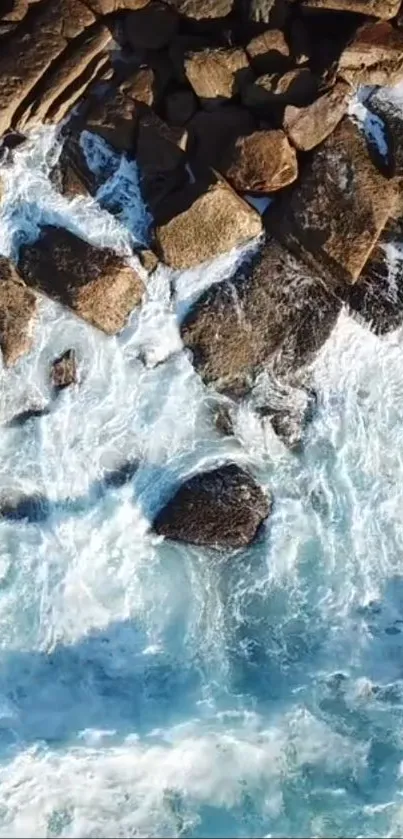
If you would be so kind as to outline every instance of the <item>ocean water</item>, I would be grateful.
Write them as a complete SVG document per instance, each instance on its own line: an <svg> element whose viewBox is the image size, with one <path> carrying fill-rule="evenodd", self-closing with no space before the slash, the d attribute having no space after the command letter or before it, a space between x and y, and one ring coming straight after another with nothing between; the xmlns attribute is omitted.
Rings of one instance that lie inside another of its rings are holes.
<svg viewBox="0 0 403 839"><path fill-rule="evenodd" d="M1 369L0 428L1 497L10 493L45 496L46 514L33 520L0 520L0 837L23 837L396 837L403 833L403 335L400 330L380 339L345 311L311 371L319 405L301 454L293 456L245 404L236 418L237 440L220 439L210 419L215 395L204 388L181 344L177 321L202 289L226 276L246 254L234 252L210 264L177 276L161 268L147 283L147 299L120 336L110 339L51 302L41 303L33 350L12 370ZM1 168L5 191L0 222L0 252L16 256L20 242L36 238L39 223L61 223L92 241L129 255L133 240L145 240L149 219L139 197L136 165L111 158L111 180L102 195L119 188L126 210L118 220L89 199L65 200L51 188L47 173L60 148L54 128L38 130L15 154L14 166ZM230 458L249 466L275 496L274 510L259 544L229 556L166 542L151 534L148 522L179 477ZM50 404L49 366L54 357L73 345L77 351L81 384L62 393L47 415L14 429L6 422L25 407ZM128 461L140 464L132 479L121 486L105 486L104 475ZM105 163L106 147L82 138L93 165ZM398 242L391 257L395 277L403 258L403 247Z"/></svg>

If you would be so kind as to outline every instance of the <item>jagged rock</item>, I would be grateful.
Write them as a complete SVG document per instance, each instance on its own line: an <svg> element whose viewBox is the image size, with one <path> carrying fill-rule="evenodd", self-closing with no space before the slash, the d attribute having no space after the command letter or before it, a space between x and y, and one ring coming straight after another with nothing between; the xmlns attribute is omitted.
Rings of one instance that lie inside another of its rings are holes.
<svg viewBox="0 0 403 839"><path fill-rule="evenodd" d="M365 24L359 28L351 42L347 45L340 56L338 68L339 75L349 83L355 85L361 84L372 85L394 85L403 78L403 32L386 21Z"/></svg>
<svg viewBox="0 0 403 839"><path fill-rule="evenodd" d="M0 346L5 366L10 366L16 363L20 357L29 351L32 345L32 332L37 308L35 295L25 286L10 260L6 257L0 255Z"/></svg>
<svg viewBox="0 0 403 839"><path fill-rule="evenodd" d="M197 110L197 101L193 92L187 88L170 92L165 99L165 113L168 124L182 126L189 122Z"/></svg>
<svg viewBox="0 0 403 839"><path fill-rule="evenodd" d="M150 67L145 67L136 70L120 84L119 89L123 94L129 96L133 99L143 103L150 107L157 105L157 83L155 71Z"/></svg>
<svg viewBox="0 0 403 839"><path fill-rule="evenodd" d="M281 240L325 277L329 284L356 282L392 210L396 199L394 182L382 176L370 158L365 139L356 125L345 117L337 128L314 153L303 169L298 185L282 205L275 209L270 220L271 228Z"/></svg>
<svg viewBox="0 0 403 839"><path fill-rule="evenodd" d="M18 413L11 418L6 424L6 428L19 428L23 426L31 419L39 419L50 414L50 409L47 405L42 407L34 407L28 408Z"/></svg>
<svg viewBox="0 0 403 839"><path fill-rule="evenodd" d="M295 181L298 175L298 164L295 150L290 145L284 132L279 130L261 130L247 136L240 136L228 150L226 155L225 162L219 169L238 192L267 193L281 189Z"/></svg>
<svg viewBox="0 0 403 839"><path fill-rule="evenodd" d="M174 191L179 188L187 181L188 177L186 170L186 158L183 151L187 135L182 130L176 131L162 120L150 109L143 106L138 110L138 128L135 155L140 171L140 184L143 197L156 221L158 221L160 204Z"/></svg>
<svg viewBox="0 0 403 839"><path fill-rule="evenodd" d="M125 151L133 154L137 127L137 103L129 96L119 91L114 90L99 98L95 96L89 101L82 127L100 136L118 151Z"/></svg>
<svg viewBox="0 0 403 839"><path fill-rule="evenodd" d="M94 196L99 185L97 177L89 168L86 161L85 155L76 136L72 134L68 134L64 142L60 156L57 163L51 173L50 178L55 187L64 195L68 197L75 197L78 195L89 196Z"/></svg>
<svg viewBox="0 0 403 839"><path fill-rule="evenodd" d="M192 18L196 20L214 19L226 17L232 11L234 0L167 0L177 11L177 12L185 17Z"/></svg>
<svg viewBox="0 0 403 839"><path fill-rule="evenodd" d="M196 114L187 126L189 134L189 151L192 169L196 172L202 172L211 167L219 169L223 155L228 147L236 140L238 136L252 133L257 127L256 121L246 108L228 105L228 106L213 112L201 111Z"/></svg>
<svg viewBox="0 0 403 839"><path fill-rule="evenodd" d="M124 259L107 248L98 248L93 246L66 230L58 227L47 226L42 229L41 235L35 244L23 246L20 251L19 270L28 285L72 309L76 314L108 334L115 334L123 328L130 313L141 301L144 286L135 271L127 265Z"/></svg>
<svg viewBox="0 0 403 839"><path fill-rule="evenodd" d="M358 13L372 17L387 19L393 18L398 12L400 6L401 0L302 0L302 5L313 8L346 11Z"/></svg>
<svg viewBox="0 0 403 839"><path fill-rule="evenodd" d="M322 142L331 134L346 113L351 92L350 86L342 81L338 81L332 89L304 108L298 108L291 105L287 106L284 113L283 128L292 144L300 151L309 151Z"/></svg>
<svg viewBox="0 0 403 839"><path fill-rule="evenodd" d="M35 86L41 81L45 71L49 72L52 67L56 69L63 60L62 55L65 51L68 60L71 41L81 35L85 29L95 23L95 17L88 7L79 0L45 0L45 2L32 5L22 22L7 40L3 42L0 58L0 134L4 133L16 120L20 112L35 98Z"/></svg>
<svg viewBox="0 0 403 839"><path fill-rule="evenodd" d="M401 96L397 93L396 99L393 90L381 89L374 92L369 98L367 103L370 110L382 119L385 125L386 131L388 151L390 156L391 166L391 174L399 177L403 177L403 104Z"/></svg>
<svg viewBox="0 0 403 839"><path fill-rule="evenodd" d="M195 475L186 480L155 518L153 525L155 532L172 540L220 549L233 549L245 546L253 542L262 524L269 514L272 506L271 497L263 491L250 474L233 462L208 472Z"/></svg>
<svg viewBox="0 0 403 839"><path fill-rule="evenodd" d="M218 107L223 103L231 99L240 92L241 88L250 81L253 76L245 51L240 48L225 49L221 48L211 48L186 55L184 62L187 79L204 107L211 109Z"/></svg>
<svg viewBox="0 0 403 839"><path fill-rule="evenodd" d="M198 182L187 186L168 202L168 218L162 221L156 231L156 247L163 262L175 269L185 269L214 258L229 251L234 247L244 244L261 233L262 227L260 216L221 179L212 179L209 183Z"/></svg>
<svg viewBox="0 0 403 839"><path fill-rule="evenodd" d="M181 327L181 334L184 345L193 353L193 364L205 383L233 396L242 396L252 387L258 374L269 368L278 376L287 377L312 361L332 330L340 312L341 300L326 291L320 277L273 240L268 240L251 264L241 267L234 277L213 286L203 294L188 313Z"/></svg>
<svg viewBox="0 0 403 839"><path fill-rule="evenodd" d="M242 91L242 100L246 106L259 108L270 107L274 105L284 106L290 104L297 106L303 106L309 104L317 94L318 88L318 81L308 68L297 68L282 75L276 74L266 74L256 79L252 84L248 84Z"/></svg>
<svg viewBox="0 0 403 839"><path fill-rule="evenodd" d="M53 387L57 392L78 382L78 374L77 369L76 354L74 349L69 349L55 360L52 365L51 376L51 382Z"/></svg>
<svg viewBox="0 0 403 839"><path fill-rule="evenodd" d="M145 8L129 13L126 17L124 25L124 29L125 37L130 45L134 50L141 49L160 49L168 44L174 36L178 27L178 17L174 10L164 2L160 2L160 0L151 0Z"/></svg>
<svg viewBox="0 0 403 839"><path fill-rule="evenodd" d="M276 72L282 72L290 66L290 50L282 30L269 29L251 40L245 48L252 67L257 75Z"/></svg>
<svg viewBox="0 0 403 839"><path fill-rule="evenodd" d="M219 434L223 436L228 437L234 436L234 425L232 417L228 407L224 405L219 405L215 412L213 417L214 425Z"/></svg>

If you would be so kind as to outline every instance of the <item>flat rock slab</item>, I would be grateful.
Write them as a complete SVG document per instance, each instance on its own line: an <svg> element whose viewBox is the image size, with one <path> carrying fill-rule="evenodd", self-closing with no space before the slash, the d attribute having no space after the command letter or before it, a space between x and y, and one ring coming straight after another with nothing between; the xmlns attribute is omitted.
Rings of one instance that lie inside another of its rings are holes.
<svg viewBox="0 0 403 839"><path fill-rule="evenodd" d="M274 192L287 186L296 180L298 173L298 164L295 150L290 144L284 132L280 130L267 131L263 130L254 132L250 135L238 137L235 142L227 151L225 162L219 169L238 192L250 192L256 194Z"/></svg>
<svg viewBox="0 0 403 839"><path fill-rule="evenodd" d="M338 67L339 75L351 84L384 85L394 86L403 78L403 32L386 21L380 21L373 23L368 23L359 28L353 38L343 51L340 57Z"/></svg>
<svg viewBox="0 0 403 839"><path fill-rule="evenodd" d="M193 267L207 260L211 260L258 236L262 230L261 218L224 180L217 178L205 184L198 183L187 186L167 203L168 218L156 228L156 246L158 254L164 263L175 269L184 269Z"/></svg>
<svg viewBox="0 0 403 839"><path fill-rule="evenodd" d="M108 249L96 248L63 228L48 226L42 229L41 236L34 244L22 247L20 252L19 269L24 279L28 285L70 308L79 316L108 334L115 334L122 330L131 311L140 303L144 289L141 280L134 270L128 266L124 259Z"/></svg>
<svg viewBox="0 0 403 839"><path fill-rule="evenodd" d="M300 108L290 105L285 108L283 123L284 130L292 144L300 151L310 151L325 140L333 131L346 113L350 96L352 92L350 86L342 81L338 81L332 89L304 108Z"/></svg>
<svg viewBox="0 0 403 839"><path fill-rule="evenodd" d="M303 170L299 183L291 195L286 197L282 205L274 209L268 222L277 237L316 270L331 284L356 282L396 202L395 185L381 174L370 159L365 139L357 127L348 118L344 118L331 136L315 151Z"/></svg>
<svg viewBox="0 0 403 839"><path fill-rule="evenodd" d="M347 11L364 14L370 17L377 17L383 19L390 19L396 16L399 10L401 0L302 0L302 5L310 8L336 10L345 12Z"/></svg>
<svg viewBox="0 0 403 839"><path fill-rule="evenodd" d="M4 256L0 256L0 345L5 366L10 366L16 363L20 357L30 350L33 342L33 325L35 320L37 307L36 296L31 290L27 289L10 260Z"/></svg>
<svg viewBox="0 0 403 839"><path fill-rule="evenodd" d="M270 497L264 493L251 474L232 462L209 472L197 474L185 481L176 493L156 517L153 525L155 532L172 540L224 550L244 547L254 541L262 524L270 512L272 503Z"/></svg>
<svg viewBox="0 0 403 839"><path fill-rule="evenodd" d="M317 275L294 257L284 247L269 239L252 263L241 268L234 277L213 286L203 294L188 313L181 327L181 334L184 345L193 353L193 364L205 383L233 396L242 396L252 387L258 374L269 368L277 374L285 377L311 362L332 331L341 309L341 301L327 292Z"/></svg>

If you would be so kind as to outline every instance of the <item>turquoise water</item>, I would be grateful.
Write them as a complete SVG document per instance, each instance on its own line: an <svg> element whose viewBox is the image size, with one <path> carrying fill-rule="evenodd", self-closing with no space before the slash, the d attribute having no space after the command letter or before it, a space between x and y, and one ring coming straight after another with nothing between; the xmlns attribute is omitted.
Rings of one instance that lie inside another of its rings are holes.
<svg viewBox="0 0 403 839"><path fill-rule="evenodd" d="M41 521L0 521L0 836L27 837L250 837L400 836L403 829L403 337L400 331L380 340L343 311L334 332L313 367L313 382L320 400L301 455L292 455L245 405L239 412L236 427L238 442L219 439L211 422L212 395L203 388L180 344L177 318L202 288L226 275L243 255L234 253L209 266L176 277L161 270L149 283L146 304L118 339L107 338L50 302L42 303L34 350L15 370L1 372L0 412L4 422L28 404L45 404L49 397L48 363L68 346L77 348L81 386L63 393L48 415L20 427L0 429L1 492L42 493L48 498L48 515ZM216 553L165 543L151 534L147 525L163 494L180 476L230 457L253 468L260 482L272 490L276 505L260 544L221 559ZM54 153L53 131L44 129L16 154L14 169L5 172L6 198L0 225L0 251L13 253L22 237L33 238L38 221L60 222L98 242L128 253L131 229L140 239L148 222L138 198L136 167L124 170L128 212L120 224L84 198L69 203L50 190L46 171ZM125 460L139 460L141 466L130 483L98 494L95 490L106 471ZM392 261L396 269L402 254L397 246Z"/></svg>

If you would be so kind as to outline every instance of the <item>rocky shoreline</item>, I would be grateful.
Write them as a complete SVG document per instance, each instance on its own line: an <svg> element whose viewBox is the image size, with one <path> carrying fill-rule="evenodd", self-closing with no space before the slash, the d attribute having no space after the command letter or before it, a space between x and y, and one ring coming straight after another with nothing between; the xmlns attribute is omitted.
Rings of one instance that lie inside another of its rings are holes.
<svg viewBox="0 0 403 839"><path fill-rule="evenodd" d="M385 88L403 82L403 5L400 0L7 0L0 16L0 155L6 168L31 130L44 123L58 124L64 146L51 174L52 186L68 198L97 195L109 173L91 170L81 137L93 134L139 165L140 189L152 222L144 248L132 243L139 270L108 248L96 248L66 229L49 225L41 229L37 241L20 246L17 261L0 256L0 344L4 366L14 365L34 345L37 302L43 294L110 336L122 331L131 312L141 305L148 275L162 264L179 273L256 240L259 249L232 275L209 288L191 307L180 326L183 345L192 352L193 365L205 384L232 407L220 408L217 426L224 435L232 434L231 410L243 399L251 399L258 376L269 371L286 388L303 388L305 406L262 404L255 408L291 448L297 449L312 400L306 371L334 327L343 304L380 336L403 324L403 263L389 276L387 252L403 235L403 102ZM249 545L270 511L271 502L248 471L229 463L203 475L190 476L153 522L156 532L171 539L224 548ZM54 394L79 381L74 349L56 361L51 372ZM369 141L350 108L360 89L367 113L377 122L384 142L385 154ZM262 215L254 207L255 198L269 199ZM42 416L47 409L22 412L28 416ZM109 210L120 215L119 201Z"/></svg>

